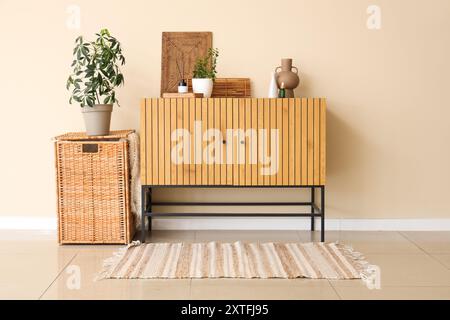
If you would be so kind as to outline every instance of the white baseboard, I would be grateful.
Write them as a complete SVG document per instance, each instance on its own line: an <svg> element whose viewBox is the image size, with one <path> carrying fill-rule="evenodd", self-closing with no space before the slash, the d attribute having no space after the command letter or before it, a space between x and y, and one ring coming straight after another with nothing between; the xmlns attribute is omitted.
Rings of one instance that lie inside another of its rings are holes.
<svg viewBox="0 0 450 320"><path fill-rule="evenodd" d="M7 230L56 230L57 226L57 222L56 218L48 217L38 217L16 216L9 216L1 217L0 215L0 229Z"/></svg>
<svg viewBox="0 0 450 320"><path fill-rule="evenodd" d="M310 230L310 219L288 218L283 217L277 218L242 218L155 218L153 221L153 229L158 230L270 230ZM331 218L326 220L326 230L369 231L450 231L450 219L335 219ZM25 217L27 216L11 217L0 217L0 230L56 230L57 224L56 218L46 217ZM320 231L320 219L316 219L316 228Z"/></svg>

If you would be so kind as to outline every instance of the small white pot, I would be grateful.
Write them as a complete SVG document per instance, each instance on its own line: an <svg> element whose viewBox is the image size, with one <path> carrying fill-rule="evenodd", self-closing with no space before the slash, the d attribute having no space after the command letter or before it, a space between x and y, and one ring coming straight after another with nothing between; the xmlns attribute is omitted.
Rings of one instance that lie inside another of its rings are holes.
<svg viewBox="0 0 450 320"><path fill-rule="evenodd" d="M203 93L203 94L205 98L210 98L212 93L213 86L213 82L212 79L198 78L193 78L192 80L192 84L193 92L196 93Z"/></svg>

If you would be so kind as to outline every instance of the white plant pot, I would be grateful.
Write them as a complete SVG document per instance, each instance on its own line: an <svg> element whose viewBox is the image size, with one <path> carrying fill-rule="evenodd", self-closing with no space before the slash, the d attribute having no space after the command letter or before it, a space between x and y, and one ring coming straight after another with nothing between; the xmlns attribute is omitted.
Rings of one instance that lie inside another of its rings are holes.
<svg viewBox="0 0 450 320"><path fill-rule="evenodd" d="M212 93L213 86L213 82L212 79L197 78L193 78L192 80L192 84L193 92L196 93L203 93L204 97L206 98L210 98Z"/></svg>
<svg viewBox="0 0 450 320"><path fill-rule="evenodd" d="M97 104L92 107L86 106L82 108L82 113L84 118L86 129L86 134L89 136L102 136L109 135L110 129L111 113L113 109L113 104Z"/></svg>

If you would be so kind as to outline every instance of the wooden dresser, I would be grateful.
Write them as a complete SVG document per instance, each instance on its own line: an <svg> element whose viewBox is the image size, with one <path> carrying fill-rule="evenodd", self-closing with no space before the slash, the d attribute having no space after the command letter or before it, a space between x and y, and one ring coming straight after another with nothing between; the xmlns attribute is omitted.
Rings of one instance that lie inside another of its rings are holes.
<svg viewBox="0 0 450 320"><path fill-rule="evenodd" d="M277 206L284 205L310 207L309 213L271 214L269 216L306 216L311 218L311 229L314 230L314 221L316 217L321 217L322 242L324 238L324 211L326 172L326 101L322 98L290 98L280 99L258 98L234 98L184 99L144 98L141 102L141 172L143 209L142 222L148 217L151 228L151 217L159 214L152 208L170 203L151 202L151 188L166 187L213 187L217 188L236 187L246 187L311 188L311 202L266 202L262 204ZM208 202L185 203L171 202L170 205L254 205L262 203L216 203ZM231 213L207 214L213 216L240 216L244 214ZM316 205L315 192L320 189L320 208ZM187 214L160 214L168 217ZM142 240L146 240L144 231Z"/></svg>

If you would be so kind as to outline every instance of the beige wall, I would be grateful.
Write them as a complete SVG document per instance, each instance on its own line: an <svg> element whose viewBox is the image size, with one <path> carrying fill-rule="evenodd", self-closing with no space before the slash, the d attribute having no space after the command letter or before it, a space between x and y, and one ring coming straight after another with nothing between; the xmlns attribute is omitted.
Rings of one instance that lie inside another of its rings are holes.
<svg viewBox="0 0 450 320"><path fill-rule="evenodd" d="M302 83L296 93L300 96L322 96L328 98L328 216L336 218L415 218L450 217L449 185L450 171L450 107L448 99L450 66L450 0L318 0L246 1L242 0L104 1L75 0L71 1L20 1L0 0L0 81L1 103L0 129L1 137L0 216L55 216L55 186L53 148L50 138L64 132L84 129L78 106L68 106L68 93L64 87L70 64L73 41L78 34L90 37L102 27L108 27L123 44L127 61L124 69L126 85L118 94L123 107L115 109L112 128L139 128L139 97L159 95L160 76L161 31L212 31L214 45L220 49L219 75L251 77L256 97L266 95L270 73L283 57L292 57L301 71ZM382 30L368 31L366 10L369 4L379 4L382 10ZM81 8L81 30L71 30L65 26L68 4L78 4ZM214 196L230 198L243 195L232 190ZM278 191L270 194L287 199L297 193ZM261 194L251 190L249 196L259 198Z"/></svg>

